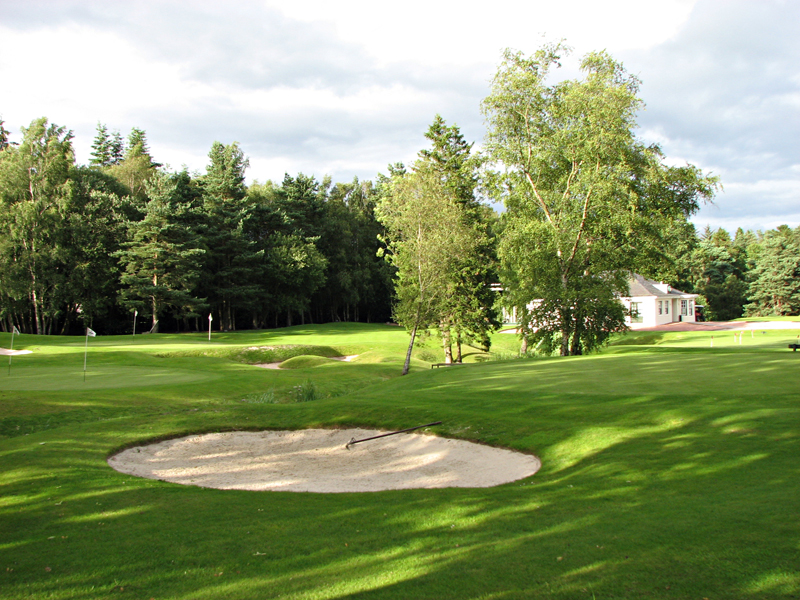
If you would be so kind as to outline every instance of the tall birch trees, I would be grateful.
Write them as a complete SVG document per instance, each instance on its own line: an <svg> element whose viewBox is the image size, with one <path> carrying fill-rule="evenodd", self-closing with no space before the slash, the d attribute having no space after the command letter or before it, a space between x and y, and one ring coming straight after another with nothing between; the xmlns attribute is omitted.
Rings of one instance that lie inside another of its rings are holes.
<svg viewBox="0 0 800 600"><path fill-rule="evenodd" d="M684 220L698 209L699 201L712 196L717 181L691 166L676 168L664 166L659 148L645 145L635 138L636 115L642 104L637 95L640 82L605 52L587 54L581 62L584 79L554 82L553 71L567 50L561 45L548 45L530 57L507 50L482 107L488 127L485 149L501 173L498 188L507 208L500 250L504 284L509 302L517 309L534 339L556 346L562 355L580 354L602 344L612 332L624 328L624 314L616 297L627 293L628 273L666 256L662 244L664 233L675 220Z"/></svg>

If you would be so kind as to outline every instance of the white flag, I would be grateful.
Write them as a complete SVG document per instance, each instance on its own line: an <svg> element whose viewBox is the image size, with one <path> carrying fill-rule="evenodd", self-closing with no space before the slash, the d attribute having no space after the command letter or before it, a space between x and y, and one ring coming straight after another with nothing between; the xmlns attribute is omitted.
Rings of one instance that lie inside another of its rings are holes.
<svg viewBox="0 0 800 600"><path fill-rule="evenodd" d="M94 337L97 335L92 329L87 327L87 336Z"/></svg>
<svg viewBox="0 0 800 600"><path fill-rule="evenodd" d="M12 333L16 334L17 335L21 335L19 330L17 329L15 325L12 325Z"/></svg>
<svg viewBox="0 0 800 600"><path fill-rule="evenodd" d="M135 310L134 315L135 319L138 315L138 310Z"/></svg>
<svg viewBox="0 0 800 600"><path fill-rule="evenodd" d="M213 319L212 314L209 314L208 319L210 323Z"/></svg>

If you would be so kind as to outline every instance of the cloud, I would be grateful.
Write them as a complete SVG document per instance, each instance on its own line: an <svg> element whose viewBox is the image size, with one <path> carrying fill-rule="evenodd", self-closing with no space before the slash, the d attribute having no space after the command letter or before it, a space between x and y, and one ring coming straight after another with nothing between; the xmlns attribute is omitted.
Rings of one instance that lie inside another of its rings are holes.
<svg viewBox="0 0 800 600"><path fill-rule="evenodd" d="M624 53L626 66L644 79L642 94L648 109L639 116L644 137L659 142L670 157L681 157L721 176L725 190L718 198L717 209L704 209L697 218L714 218L715 212L736 225L775 223L783 213L796 226L800 188L798 142L800 135L800 37L795 34L800 18L800 4L776 1L751 2L739 0L729 2L705 1L697 4L686 26L672 39L651 49Z"/></svg>
<svg viewBox="0 0 800 600"><path fill-rule="evenodd" d="M794 31L800 19L800 4L777 1L668 0L649 4L634 0L611 0L603 3L569 0L560 4L499 0L489 8L477 6L453 11L451 3L433 0L410 0L398 6L363 0L332 2L317 0L238 2L133 0L125 3L94 0L0 0L0 79L0 112L10 130L42 115L75 130L78 160L87 161L97 121L126 133L133 125L146 129L152 150L158 161L203 171L212 141L239 142L251 161L250 178L281 179L284 173L331 174L335 179L372 178L390 162L412 160L427 141L422 136L436 113L459 125L466 138L479 144L485 133L479 107L504 46L532 53L543 41L563 38L576 47L575 58L588 51L606 48L643 79L642 95L648 107L640 116L642 138L660 143L672 164L694 163L721 176L726 190L696 217L711 222L768 224L782 217L796 225L800 168L797 147L800 130L800 38ZM6 48L25 48L24 54L8 52ZM577 76L568 65L564 75Z"/></svg>
<svg viewBox="0 0 800 600"><path fill-rule="evenodd" d="M3 37L9 45L34 47L26 63L9 61L1 66L14 79L23 80L33 68L48 71L48 78L29 82L26 95L3 105L7 117L24 114L22 124L42 114L75 129L79 159L86 161L97 120L124 132L134 125L147 130L152 150L159 161L201 170L206 160L197 161L214 141L239 141L251 160L250 176L261 179L282 177L283 171L298 168L319 175L371 178L389 162L411 159L424 142L423 133L438 111L450 120L465 123L475 137L483 136L477 107L489 74L471 67L424 67L408 61L380 67L359 43L339 39L331 23L294 20L258 3L232 3L135 2L123 4L68 2L1 3ZM278 171L261 171L265 164L274 167L281 159L287 164Z"/></svg>

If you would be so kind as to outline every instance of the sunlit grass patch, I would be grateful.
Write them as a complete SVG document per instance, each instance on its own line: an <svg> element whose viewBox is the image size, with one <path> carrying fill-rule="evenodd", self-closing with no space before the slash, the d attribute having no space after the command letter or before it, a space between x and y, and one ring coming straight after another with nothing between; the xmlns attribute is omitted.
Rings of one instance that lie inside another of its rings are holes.
<svg viewBox="0 0 800 600"><path fill-rule="evenodd" d="M37 352L14 361L10 378L0 369L0 486L0 594L5 598L53 599L158 598L539 598L787 598L800 593L797 567L800 503L800 407L797 400L798 355L783 348L784 332L746 333L740 348L704 334L671 333L649 343L616 345L603 354L570 358L512 359L431 371L429 363L415 358L411 376L398 377L409 337L398 327L336 325L214 335L210 343L199 334L96 338L90 341L86 386L82 381L83 338L36 338ZM442 419L438 434L537 454L544 461L540 472L528 479L489 489L451 489L327 495L221 491L141 479L113 471L105 462L111 452L140 443L199 432L358 426L393 430ZM268 371L243 364L225 354L262 346L326 347L358 356L351 364L305 356L324 365ZM519 342L515 335L499 334L493 337L493 352L517 355ZM216 349L224 350L217 356L169 354ZM7 387L17 378L28 386Z"/></svg>

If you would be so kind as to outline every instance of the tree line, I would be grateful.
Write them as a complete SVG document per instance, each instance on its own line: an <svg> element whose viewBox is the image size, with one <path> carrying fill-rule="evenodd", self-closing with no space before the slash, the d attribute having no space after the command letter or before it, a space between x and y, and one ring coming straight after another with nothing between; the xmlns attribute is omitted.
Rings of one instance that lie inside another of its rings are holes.
<svg viewBox="0 0 800 600"><path fill-rule="evenodd" d="M381 188L369 181L334 183L301 174L275 182L245 184L246 157L238 144L213 143L205 174L168 170L152 158L144 131L134 128L126 139L99 124L89 165L75 164L71 132L41 117L22 130L22 140L14 145L0 121L0 327L9 332L13 326L26 333L49 334L77 333L87 326L106 333L130 332L135 314L146 320L138 329L177 331L202 330L210 313L216 329L229 330L331 321L386 321L392 317L392 268L378 256L380 226L373 213Z"/></svg>
<svg viewBox="0 0 800 600"><path fill-rule="evenodd" d="M707 227L698 235L692 227L683 245L683 250L676 263L675 287L700 294L698 303L704 305L706 318L710 320L728 320L742 317L791 316L800 315L800 227L793 229L785 224L766 231L751 231L738 228L733 237L723 227L715 230Z"/></svg>
<svg viewBox="0 0 800 600"><path fill-rule="evenodd" d="M146 316L150 330L199 331L209 313L222 330L273 327L307 322L396 320L411 333L404 371L418 335L436 335L446 363L461 361L463 343L489 347L490 334L499 327L498 308L514 308L519 316L522 350L571 355L592 351L626 326L621 296L627 296L629 275L635 272L703 296L708 318L725 319L748 315L783 315L800 313L800 231L783 226L766 232L707 230L698 235L689 218L715 194L719 180L692 165L667 166L660 148L635 137L639 80L605 52L587 54L581 61L582 78L559 81L552 75L570 49L554 43L529 56L507 50L482 105L487 131L481 153L438 114L425 135L430 143L410 166L395 162L373 180L336 183L300 174L274 182L244 184L248 161L238 144L213 143L205 174L169 171L152 158L144 131L134 128L127 139L99 124L89 165L76 165L69 131L40 119L23 129L22 141L14 146L0 120L0 327L36 333L69 333L88 325L108 333L129 331L132 314ZM487 206L486 198L505 204L500 215Z"/></svg>

